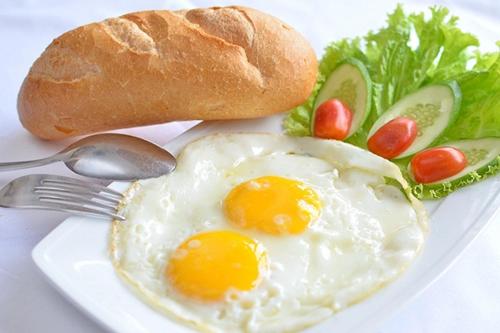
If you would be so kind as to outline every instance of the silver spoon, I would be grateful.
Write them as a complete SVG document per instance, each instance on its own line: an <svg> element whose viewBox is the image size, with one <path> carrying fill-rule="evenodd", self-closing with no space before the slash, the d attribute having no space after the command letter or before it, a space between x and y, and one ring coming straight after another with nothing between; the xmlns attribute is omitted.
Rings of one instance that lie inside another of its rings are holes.
<svg viewBox="0 0 500 333"><path fill-rule="evenodd" d="M64 162L69 169L78 174L89 177L113 180L132 180L156 177L172 172L176 166L176 159L169 152L150 142L136 137L120 134L99 134L84 138L72 144L55 155L42 159L29 161L0 163L0 171L5 171L36 167L59 161Z"/></svg>

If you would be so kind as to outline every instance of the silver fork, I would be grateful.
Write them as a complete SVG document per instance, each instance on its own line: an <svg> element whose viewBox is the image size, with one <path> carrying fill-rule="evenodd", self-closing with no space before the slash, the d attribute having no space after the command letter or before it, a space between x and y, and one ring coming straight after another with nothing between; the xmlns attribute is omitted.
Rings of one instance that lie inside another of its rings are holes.
<svg viewBox="0 0 500 333"><path fill-rule="evenodd" d="M79 215L104 218L114 218L122 221L126 219L117 213L117 208L123 195L118 192L101 185L67 177L43 174L36 174L19 177L9 183L0 190L0 207L11 208L36 209L61 211Z"/></svg>

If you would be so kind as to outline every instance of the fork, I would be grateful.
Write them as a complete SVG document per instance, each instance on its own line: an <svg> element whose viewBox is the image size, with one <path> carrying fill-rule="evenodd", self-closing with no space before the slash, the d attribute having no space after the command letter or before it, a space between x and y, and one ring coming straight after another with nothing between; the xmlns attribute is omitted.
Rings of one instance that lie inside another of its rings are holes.
<svg viewBox="0 0 500 333"><path fill-rule="evenodd" d="M61 211L84 216L104 218L113 218L124 222L124 217L118 214L117 208L123 196L121 193L101 185L67 177L44 174L34 174L20 177L10 182L0 190L0 207L9 208L36 209Z"/></svg>

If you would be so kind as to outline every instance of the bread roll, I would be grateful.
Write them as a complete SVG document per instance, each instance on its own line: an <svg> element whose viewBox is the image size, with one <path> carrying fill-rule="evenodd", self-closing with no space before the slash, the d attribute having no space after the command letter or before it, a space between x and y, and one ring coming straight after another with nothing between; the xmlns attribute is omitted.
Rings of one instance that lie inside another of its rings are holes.
<svg viewBox="0 0 500 333"><path fill-rule="evenodd" d="M79 27L64 34L54 40L34 63L23 83L18 98L18 110L20 119L25 128L38 137L51 140L101 131L159 123L176 120L253 118L285 111L304 102L315 84L317 64L313 50L305 39L288 25L271 16L250 8L238 7L216 7L181 11L148 11L132 13Z"/></svg>

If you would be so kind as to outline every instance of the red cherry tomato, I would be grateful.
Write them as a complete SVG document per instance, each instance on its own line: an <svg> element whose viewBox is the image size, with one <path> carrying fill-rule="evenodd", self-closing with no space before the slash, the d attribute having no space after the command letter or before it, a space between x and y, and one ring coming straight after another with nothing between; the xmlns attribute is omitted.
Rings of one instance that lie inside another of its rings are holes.
<svg viewBox="0 0 500 333"><path fill-rule="evenodd" d="M464 169L467 165L467 161L464 153L457 149L452 147L439 147L425 150L415 154L411 161L411 167L415 180L420 183L429 183L441 180L455 175Z"/></svg>
<svg viewBox="0 0 500 333"><path fill-rule="evenodd" d="M317 109L315 113L314 124L314 136L322 138L331 139L342 140L346 138L351 127L352 119L352 113L346 105L337 99L329 99L321 104Z"/></svg>
<svg viewBox="0 0 500 333"><path fill-rule="evenodd" d="M402 117L398 117L390 121L378 129L368 140L367 144L370 151L378 155L387 159L391 159L396 157L405 151L414 141L417 135L417 125L415 121L411 119Z"/></svg>

